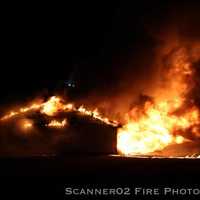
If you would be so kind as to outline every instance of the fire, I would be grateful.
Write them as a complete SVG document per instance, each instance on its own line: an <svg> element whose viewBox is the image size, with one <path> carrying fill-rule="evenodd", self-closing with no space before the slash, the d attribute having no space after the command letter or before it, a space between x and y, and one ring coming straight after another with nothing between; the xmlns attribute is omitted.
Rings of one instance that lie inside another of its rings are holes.
<svg viewBox="0 0 200 200"><path fill-rule="evenodd" d="M116 120L109 120L108 118L104 117L99 113L98 109L91 110L87 109L82 105L83 106L81 106L76 110L82 114L86 115L91 116L94 118L99 120L109 125L116 126L120 125L119 124Z"/></svg>
<svg viewBox="0 0 200 200"><path fill-rule="evenodd" d="M117 147L120 152L124 154L144 154L153 152L157 150L161 150L170 144L175 143L179 144L184 142L186 140L183 136L179 135L173 135L174 132L181 130L185 130L190 127L198 123L199 116L197 111L191 111L185 115L180 117L175 116L171 115L165 110L160 110L160 108L156 108L155 105L150 104L147 102L145 107L144 114L138 118L134 119L132 113L132 117L128 123L118 130L118 145ZM133 113L137 115L139 113Z"/></svg>
<svg viewBox="0 0 200 200"><path fill-rule="evenodd" d="M161 150L170 144L175 143L180 144L187 140L181 135L174 135L171 133L182 132L187 131L187 129L196 125L199 124L199 115L197 110L193 111L189 111L186 115L180 117L172 116L168 113L163 112L154 108L147 108L144 115L137 119L136 120L130 119L130 121L118 130L118 142L117 147L119 151L123 154L127 155L132 154L144 154L151 153L157 150Z"/></svg>
<svg viewBox="0 0 200 200"><path fill-rule="evenodd" d="M156 151L163 150L167 146L171 144L180 144L187 140L182 134L186 132L190 129L197 131L195 127L200 125L200 118L199 109L193 105L186 107L184 107L185 102L187 102L186 96L191 90L193 86L192 80L194 72L185 48L179 48L169 59L169 63L168 70L164 76L165 82L166 85L159 90L152 101L146 101L143 106L134 106L126 116L126 122L122 128L118 129L117 142L117 148L120 154L127 155L148 154Z"/></svg>
<svg viewBox="0 0 200 200"><path fill-rule="evenodd" d="M60 97L56 96L51 96L46 102L40 103L33 103L32 105L25 107L20 108L18 111L12 111L1 118L0 120L3 121L14 118L15 117L19 115L24 114L31 111L38 111L41 113L50 117L56 116L58 113L63 112L73 112L73 111L83 115L90 116L101 121L106 124L114 126L118 126L118 122L114 120L110 120L107 118L102 116L97 109L92 110L88 109L82 105L83 106L77 107L72 103L65 103L64 99Z"/></svg>
<svg viewBox="0 0 200 200"><path fill-rule="evenodd" d="M6 120L7 120L21 114L36 110L40 109L42 105L41 103L33 103L32 105L25 107L20 108L18 111L12 111L6 115L4 116L0 119L1 121Z"/></svg>
<svg viewBox="0 0 200 200"><path fill-rule="evenodd" d="M65 119L61 121L56 120L52 120L49 124L46 125L49 127L61 128L66 126L67 122L67 120Z"/></svg>
<svg viewBox="0 0 200 200"><path fill-rule="evenodd" d="M41 111L41 113L43 113L49 116L53 116L61 109L63 109L63 104L61 103L61 99L59 97L53 96L47 101L48 102L43 103Z"/></svg>
<svg viewBox="0 0 200 200"><path fill-rule="evenodd" d="M32 127L32 123L28 122L25 122L23 126L25 129L28 129Z"/></svg>
<svg viewBox="0 0 200 200"><path fill-rule="evenodd" d="M127 156L144 155L148 155L154 152L162 150L169 145L176 144L181 144L189 140L188 133L194 134L196 137L200 138L200 110L194 103L193 99L188 98L195 85L193 78L195 74L195 70L192 63L197 61L197 54L193 55L189 55L189 51L184 47L177 46L173 50L165 52L165 57L167 54L167 59L161 59L164 63L162 67L164 70L162 74L164 74L159 83L159 87L154 91L152 91L152 97L142 101L140 105L136 104L129 112L124 115L124 122L123 126L117 129L117 148L119 153ZM91 109L87 108L83 105L77 107L74 103L66 102L62 97L52 96L47 101L40 103L34 103L27 107L23 107L16 111L12 111L0 119L2 121L7 120L31 111L38 111L42 114L51 117L55 117L61 112L76 112L81 115L89 116L111 126L117 127L119 126L119 122L115 120L111 120L101 114L97 108ZM62 120L60 121L54 119L44 126L50 127L61 128L67 126L67 119ZM28 121L24 121L22 126L25 129L29 129L33 127L32 123Z"/></svg>
<svg viewBox="0 0 200 200"><path fill-rule="evenodd" d="M180 144L184 142L184 137L180 136L178 136L175 138L175 142L178 144Z"/></svg>
<svg viewBox="0 0 200 200"><path fill-rule="evenodd" d="M1 118L1 120L5 120L13 117L19 114L19 112L17 112L11 111L10 113Z"/></svg>
<svg viewBox="0 0 200 200"><path fill-rule="evenodd" d="M32 129L33 128L33 124L32 120L26 119L22 119L18 121L18 124L21 130L23 131L27 131Z"/></svg>

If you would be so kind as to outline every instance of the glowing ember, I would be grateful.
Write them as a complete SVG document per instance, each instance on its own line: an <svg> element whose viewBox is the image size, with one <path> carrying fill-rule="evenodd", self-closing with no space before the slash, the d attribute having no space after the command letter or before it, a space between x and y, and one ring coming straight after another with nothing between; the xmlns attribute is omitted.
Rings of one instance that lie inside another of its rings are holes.
<svg viewBox="0 0 200 200"><path fill-rule="evenodd" d="M67 120L65 119L61 121L55 120L53 120L47 125L48 127L61 128L65 127L67 123Z"/></svg>
<svg viewBox="0 0 200 200"><path fill-rule="evenodd" d="M28 122L25 122L27 123L23 123L25 124L23 125L25 129L28 129L32 127L32 123Z"/></svg>
<svg viewBox="0 0 200 200"><path fill-rule="evenodd" d="M23 119L19 120L19 126L21 130L26 131L27 131L33 128L33 124L32 120L26 119Z"/></svg>

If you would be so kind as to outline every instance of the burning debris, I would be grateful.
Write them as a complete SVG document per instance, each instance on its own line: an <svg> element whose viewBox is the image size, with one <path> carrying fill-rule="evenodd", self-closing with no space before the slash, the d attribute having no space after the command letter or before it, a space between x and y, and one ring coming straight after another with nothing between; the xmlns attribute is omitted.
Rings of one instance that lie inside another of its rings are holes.
<svg viewBox="0 0 200 200"><path fill-rule="evenodd" d="M103 117L99 114L98 110L93 111L81 106L75 107L75 104L67 103L60 97L55 96L51 97L45 102L38 104L38 109L31 110L32 106L26 108L26 113L23 108L15 111L10 111L17 113L14 115L9 114L1 118L0 129L4 130L1 136L2 137L10 138L9 143L7 142L0 147L6 152L4 154L21 156L34 155L56 155L72 153L73 154L82 154L87 153L98 154L107 152L108 154L113 153L117 153L116 148L116 135L117 125L115 122Z"/></svg>
<svg viewBox="0 0 200 200"><path fill-rule="evenodd" d="M33 128L33 124L32 120L26 119L22 119L20 120L19 121L19 125L21 130L23 131L27 131L32 129Z"/></svg>

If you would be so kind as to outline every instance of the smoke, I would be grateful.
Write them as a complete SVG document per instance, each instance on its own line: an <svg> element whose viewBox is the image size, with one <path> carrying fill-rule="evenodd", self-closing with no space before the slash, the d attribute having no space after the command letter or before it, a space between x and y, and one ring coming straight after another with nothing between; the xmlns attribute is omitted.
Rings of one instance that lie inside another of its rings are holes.
<svg viewBox="0 0 200 200"><path fill-rule="evenodd" d="M183 93L188 96L187 99L195 101L195 104L199 104L200 94L199 90L200 80L199 82L200 71L199 67L200 59L200 39L199 16L198 7L195 3L187 4L188 3L179 4L173 3L163 15L159 13L154 13L154 17L141 19L144 25L145 36L142 36L135 45L130 42L130 46L124 57L124 52L119 55L120 59L115 56L112 65L113 76L110 74L110 78L115 84L107 84L106 87L96 88L79 101L89 106L101 108L103 112L120 120L127 111L140 100L141 95L146 95L152 98L160 99L159 98L171 99L179 93L180 93L180 87L176 87L176 85L179 74L173 73L173 76L166 75L170 69L171 66L177 62L176 57L181 55L184 62L190 63L194 71L194 76L191 78L186 76L182 77L185 80L178 80L180 85L183 81L187 81L189 87ZM157 14L160 19L153 23L152 21L155 17ZM128 26L135 26L132 24L128 24Z"/></svg>

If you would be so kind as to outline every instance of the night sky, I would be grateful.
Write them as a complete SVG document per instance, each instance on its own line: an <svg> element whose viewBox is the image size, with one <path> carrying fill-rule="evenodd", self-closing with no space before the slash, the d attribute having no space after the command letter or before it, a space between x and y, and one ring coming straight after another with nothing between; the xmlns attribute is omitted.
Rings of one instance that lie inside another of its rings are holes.
<svg viewBox="0 0 200 200"><path fill-rule="evenodd" d="M75 79L78 83L80 93L84 96L91 92L108 93L118 87L122 81L123 77L131 71L133 79L143 74L151 73L151 69L148 69L148 65L150 66L154 56L153 50L159 41L154 37L164 31L163 26L177 20L171 16L175 16L183 23L183 29L185 20L189 24L197 24L200 18L198 12L192 12L198 9L198 4L191 1L153 1L143 0L130 3L116 1L113 3L99 1L87 2L81 2L74 1L63 6L54 5L49 3L41 5L5 5L2 21L1 30L1 76L0 80L1 98L1 102L9 101L26 97L44 89L53 90L61 83L68 78L76 67ZM194 13L198 16L194 17Z"/></svg>

